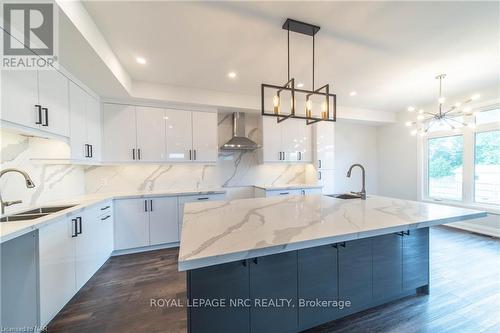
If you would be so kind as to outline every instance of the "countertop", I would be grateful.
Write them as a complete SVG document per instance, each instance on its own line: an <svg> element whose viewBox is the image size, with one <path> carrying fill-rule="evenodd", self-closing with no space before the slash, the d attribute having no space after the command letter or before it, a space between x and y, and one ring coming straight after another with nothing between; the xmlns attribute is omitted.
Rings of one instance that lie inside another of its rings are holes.
<svg viewBox="0 0 500 333"><path fill-rule="evenodd" d="M146 198L168 196L178 196L216 194L226 193L225 190L219 188L217 189L207 189L187 190L183 189L145 192L121 192L105 194L98 194L86 195L69 199L46 203L32 207L22 208L20 212L40 207L71 205L76 206L36 219L32 220L5 222L0 222L0 244L7 241L25 234L33 230L38 229L63 217L68 217L77 213L88 207L108 200L119 199ZM9 213L8 215L13 215Z"/></svg>
<svg viewBox="0 0 500 333"><path fill-rule="evenodd" d="M179 270L183 271L272 254L396 232L482 217L487 216L485 212L456 207L368 195L367 200L355 199L345 200L319 195L275 197L196 203L190 203L185 205L179 257Z"/></svg>
<svg viewBox="0 0 500 333"><path fill-rule="evenodd" d="M288 184L286 185L252 185L256 188L262 189L267 191L276 190L284 190L303 189L315 189L324 187L322 185L304 184Z"/></svg>

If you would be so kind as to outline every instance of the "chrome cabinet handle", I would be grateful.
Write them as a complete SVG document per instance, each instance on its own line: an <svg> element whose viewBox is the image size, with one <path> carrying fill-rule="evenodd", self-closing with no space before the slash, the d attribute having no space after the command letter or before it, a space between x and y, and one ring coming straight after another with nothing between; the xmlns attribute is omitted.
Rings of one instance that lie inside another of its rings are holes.
<svg viewBox="0 0 500 333"><path fill-rule="evenodd" d="M44 110L45 118L45 122L41 124L43 125L41 126L49 126L48 112L48 108L42 108L43 112Z"/></svg>
<svg viewBox="0 0 500 333"><path fill-rule="evenodd" d="M36 122L34 123L36 124L40 124L41 126L42 122L42 112L41 105L35 105L36 109L37 107L37 112L38 118Z"/></svg>

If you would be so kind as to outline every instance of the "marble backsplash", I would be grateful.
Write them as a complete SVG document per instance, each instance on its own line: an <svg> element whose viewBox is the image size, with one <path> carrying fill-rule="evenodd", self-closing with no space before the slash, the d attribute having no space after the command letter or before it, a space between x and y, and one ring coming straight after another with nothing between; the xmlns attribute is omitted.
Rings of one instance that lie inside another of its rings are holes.
<svg viewBox="0 0 500 333"><path fill-rule="evenodd" d="M314 172L312 165L296 164L259 164L259 150L254 151L220 151L218 164L211 165L192 164L150 165L146 164L138 165L98 166L85 168L86 193L107 193L119 191L153 191L171 189L227 188L229 198L253 197L253 184L270 184L277 185L301 183L306 182L308 172ZM218 141L220 146L232 137L232 113L218 113ZM262 141L260 116L253 114L246 114L245 125L245 130L248 137L261 145Z"/></svg>
<svg viewBox="0 0 500 333"><path fill-rule="evenodd" d="M1 169L12 168L18 168L28 173L35 184L35 188L26 188L24 180L22 176L16 173L9 173L4 175L0 180L0 189L3 200L7 201L16 200L23 200L21 204L14 205L6 208L6 213L17 211L23 208L37 205L51 201L59 200L84 194L85 190L85 184L84 167L76 165L66 165L43 164L34 163L30 160L32 146L30 137L12 133L3 130L0 131L1 145Z"/></svg>

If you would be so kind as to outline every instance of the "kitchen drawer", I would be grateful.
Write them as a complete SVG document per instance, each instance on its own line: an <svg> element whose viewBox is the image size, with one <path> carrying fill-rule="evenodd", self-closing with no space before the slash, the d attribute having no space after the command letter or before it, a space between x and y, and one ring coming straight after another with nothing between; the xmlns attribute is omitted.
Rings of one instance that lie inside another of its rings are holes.
<svg viewBox="0 0 500 333"><path fill-rule="evenodd" d="M300 189L291 189L289 190L278 190L266 191L266 197L282 196L295 195L302 195L302 190Z"/></svg>
<svg viewBox="0 0 500 333"><path fill-rule="evenodd" d="M99 210L98 212L98 216L101 217L106 215L112 215L113 213L113 206L111 201L107 201L102 203L97 206Z"/></svg>

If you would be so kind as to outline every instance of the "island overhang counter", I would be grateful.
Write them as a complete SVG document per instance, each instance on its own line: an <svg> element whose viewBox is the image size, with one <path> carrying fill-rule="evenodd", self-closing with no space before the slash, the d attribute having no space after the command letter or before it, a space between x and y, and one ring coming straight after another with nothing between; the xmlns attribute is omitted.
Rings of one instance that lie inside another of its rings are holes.
<svg viewBox="0 0 500 333"><path fill-rule="evenodd" d="M413 294L429 292L429 226L483 217L487 214L481 211L370 195L366 200L357 199L345 200L319 195L310 195L196 203L185 206L179 255L179 271L187 271L188 300L202 302L201 306L188 307L188 332L296 332L384 303ZM210 301L215 299L225 301L214 306Z"/></svg>

